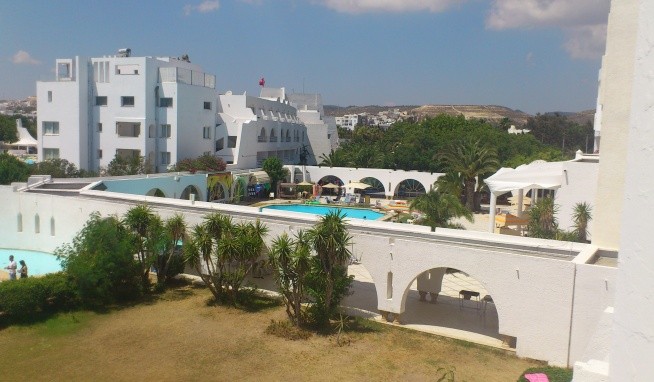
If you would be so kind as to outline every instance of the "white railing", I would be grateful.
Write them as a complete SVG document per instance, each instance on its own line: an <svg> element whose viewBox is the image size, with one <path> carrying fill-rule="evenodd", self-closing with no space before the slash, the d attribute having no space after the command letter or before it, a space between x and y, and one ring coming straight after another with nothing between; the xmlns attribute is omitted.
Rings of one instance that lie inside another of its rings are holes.
<svg viewBox="0 0 654 382"><path fill-rule="evenodd" d="M182 68L172 67L163 67L159 69L159 83L170 82L174 82L211 88L215 88L215 76L205 73Z"/></svg>

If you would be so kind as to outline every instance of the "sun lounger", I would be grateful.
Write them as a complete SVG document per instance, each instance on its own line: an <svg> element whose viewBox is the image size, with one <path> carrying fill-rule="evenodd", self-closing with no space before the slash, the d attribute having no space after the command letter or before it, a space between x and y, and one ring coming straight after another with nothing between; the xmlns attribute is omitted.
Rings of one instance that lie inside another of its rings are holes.
<svg viewBox="0 0 654 382"><path fill-rule="evenodd" d="M533 373L531 374L525 374L524 376L528 381L533 382L549 382L549 380L546 374L542 373Z"/></svg>

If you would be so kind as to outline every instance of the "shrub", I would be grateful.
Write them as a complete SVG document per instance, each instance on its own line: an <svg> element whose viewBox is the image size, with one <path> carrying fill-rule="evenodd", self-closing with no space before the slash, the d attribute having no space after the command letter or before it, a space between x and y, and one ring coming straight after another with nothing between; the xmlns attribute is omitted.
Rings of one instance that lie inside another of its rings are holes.
<svg viewBox="0 0 654 382"><path fill-rule="evenodd" d="M62 260L63 269L69 276L83 304L92 306L122 300L133 299L141 295L139 272L139 267L132 254L136 253L133 237L116 217L102 218L98 213L94 213L81 231L77 234L72 243L59 248L55 252Z"/></svg>
<svg viewBox="0 0 654 382"><path fill-rule="evenodd" d="M3 312L13 319L20 321L38 314L46 312L54 312L72 308L76 306L78 301L74 286L70 283L68 278L65 274L61 273L51 274L41 277L32 277L9 282L4 282L0 284L0 312Z"/></svg>

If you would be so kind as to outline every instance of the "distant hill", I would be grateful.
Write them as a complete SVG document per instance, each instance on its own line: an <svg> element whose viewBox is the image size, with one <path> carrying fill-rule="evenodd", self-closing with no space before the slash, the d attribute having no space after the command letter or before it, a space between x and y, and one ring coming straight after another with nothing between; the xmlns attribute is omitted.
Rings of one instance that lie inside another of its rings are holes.
<svg viewBox="0 0 654 382"><path fill-rule="evenodd" d="M350 106L344 107L332 105L324 105L325 114L329 116L342 116L348 114L362 114L360 113L376 114L382 111L397 109L402 112L405 111L410 115L415 116L418 120L427 117L432 117L440 114L457 115L463 115L467 118L474 118L483 119L494 122L498 122L505 118L509 118L512 124L519 126L526 124L527 120L533 115L518 110L514 110L506 107L494 105L432 105L414 106L410 105L398 106L380 106L376 105L364 106ZM587 110L579 112L561 112L543 113L548 114L558 113L567 117L574 122L583 125L589 122L593 124L595 110Z"/></svg>

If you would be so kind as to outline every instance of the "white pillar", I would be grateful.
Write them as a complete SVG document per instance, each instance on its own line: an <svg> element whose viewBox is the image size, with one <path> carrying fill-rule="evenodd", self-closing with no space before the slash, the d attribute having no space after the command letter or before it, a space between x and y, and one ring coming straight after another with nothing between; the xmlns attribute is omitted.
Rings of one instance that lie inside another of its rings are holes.
<svg viewBox="0 0 654 382"><path fill-rule="evenodd" d="M489 232L493 233L494 231L495 226L496 206L496 201L497 197L492 191L490 194L489 224L488 228Z"/></svg>
<svg viewBox="0 0 654 382"><path fill-rule="evenodd" d="M517 205L517 214L518 218L522 218L523 214L523 200L524 192L521 188L518 192ZM517 227L517 231L520 232L522 231L522 225L518 225Z"/></svg>
<svg viewBox="0 0 654 382"><path fill-rule="evenodd" d="M306 182L306 165L302 165L302 181L305 182Z"/></svg>

